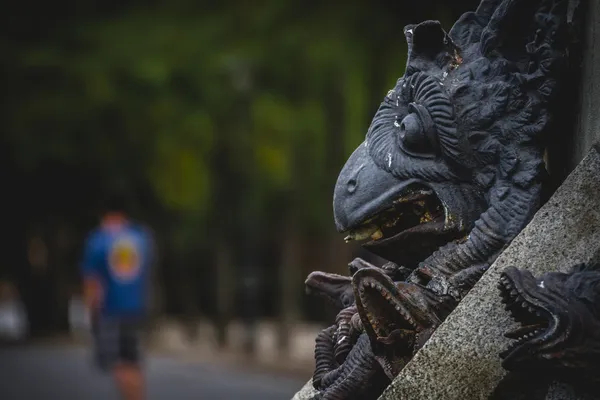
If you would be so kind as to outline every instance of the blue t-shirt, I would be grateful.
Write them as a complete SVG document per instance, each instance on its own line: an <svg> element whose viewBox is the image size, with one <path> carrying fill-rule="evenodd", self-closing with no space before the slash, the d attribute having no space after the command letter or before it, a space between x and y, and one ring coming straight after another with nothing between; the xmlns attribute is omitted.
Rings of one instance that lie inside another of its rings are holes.
<svg viewBox="0 0 600 400"><path fill-rule="evenodd" d="M84 277L92 276L99 278L103 289L103 298L101 314L108 317L140 317L145 313L148 299L149 279L149 271L151 264L152 250L151 237L147 231L130 223L127 223L115 230L101 227L93 231L86 240L82 268Z"/></svg>

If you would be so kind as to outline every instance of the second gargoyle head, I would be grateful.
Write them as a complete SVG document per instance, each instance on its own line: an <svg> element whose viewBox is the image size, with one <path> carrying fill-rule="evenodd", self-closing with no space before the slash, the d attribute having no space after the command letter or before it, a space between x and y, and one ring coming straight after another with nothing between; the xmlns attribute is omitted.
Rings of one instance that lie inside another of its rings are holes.
<svg viewBox="0 0 600 400"><path fill-rule="evenodd" d="M528 271L512 267L503 272L499 286L506 308L521 327L504 335L515 340L511 346L501 354L503 367L511 371L525 371L529 369L553 371L572 375L589 376L598 381L597 372L600 366L600 265L594 264L587 265L579 264L574 267L570 273L549 272L537 278Z"/></svg>
<svg viewBox="0 0 600 400"><path fill-rule="evenodd" d="M412 285L405 282L395 282L379 268L365 268L357 271L352 278L356 306L363 330L369 336L372 349L377 360L389 378L393 379L411 357L423 344L449 311L449 303L444 301L416 285Z"/></svg>

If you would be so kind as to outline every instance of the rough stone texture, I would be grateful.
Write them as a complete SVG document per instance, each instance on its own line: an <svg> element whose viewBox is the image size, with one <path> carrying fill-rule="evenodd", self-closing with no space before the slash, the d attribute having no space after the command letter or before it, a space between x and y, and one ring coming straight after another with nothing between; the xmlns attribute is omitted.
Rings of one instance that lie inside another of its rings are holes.
<svg viewBox="0 0 600 400"><path fill-rule="evenodd" d="M586 13L587 17L585 33L585 49L583 55L582 84L581 87L581 107L578 124L577 134L573 141L572 153L570 157L570 167L573 168L584 156L593 143L600 139L600 113L597 112L600 108L600 2L596 0L588 0L587 5L588 9Z"/></svg>
<svg viewBox="0 0 600 400"><path fill-rule="evenodd" d="M299 392L298 391L292 399L293 400L313 400L318 393L313 387L312 384L312 379L310 379Z"/></svg>
<svg viewBox="0 0 600 400"><path fill-rule="evenodd" d="M531 270L535 275L551 270L567 271L570 266L577 262L586 262L595 257L600 243L600 154L593 148L546 204L540 209L531 222L513 241L444 323L439 327L428 342L415 356L383 394L380 399L442 399L446 400L487 399L504 375L498 354L507 347L510 341L502 335L515 324L504 310L496 287L501 271L510 265Z"/></svg>

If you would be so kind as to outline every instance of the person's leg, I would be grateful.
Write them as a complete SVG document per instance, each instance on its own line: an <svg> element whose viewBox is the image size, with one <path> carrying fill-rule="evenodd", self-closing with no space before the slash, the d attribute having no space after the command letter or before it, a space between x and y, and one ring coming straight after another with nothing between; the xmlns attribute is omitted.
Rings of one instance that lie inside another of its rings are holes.
<svg viewBox="0 0 600 400"><path fill-rule="evenodd" d="M96 316L92 319L92 333L94 352L94 361L99 370L105 373L110 372L118 356L118 332L115 327L111 322Z"/></svg>
<svg viewBox="0 0 600 400"><path fill-rule="evenodd" d="M145 395L143 374L140 365L119 361L114 367L113 371L115 379L123 400L145 400Z"/></svg>
<svg viewBox="0 0 600 400"><path fill-rule="evenodd" d="M122 322L119 327L119 359L115 364L113 370L114 377L120 392L122 396L123 400L145 400L145 385L141 361L141 355L139 331L139 325L128 322Z"/></svg>

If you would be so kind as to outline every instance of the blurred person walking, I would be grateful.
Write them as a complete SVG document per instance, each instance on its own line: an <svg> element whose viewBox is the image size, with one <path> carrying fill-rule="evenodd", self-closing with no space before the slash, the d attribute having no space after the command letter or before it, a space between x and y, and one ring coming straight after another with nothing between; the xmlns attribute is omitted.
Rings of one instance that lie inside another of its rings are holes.
<svg viewBox="0 0 600 400"><path fill-rule="evenodd" d="M151 235L147 230L131 221L128 215L128 207L126 195L121 192L114 192L105 198L100 224L86 237L82 266L84 299L90 315L96 365L103 371L111 373L123 400L145 400L145 383L142 365L142 356L141 341L149 304L150 270L153 256Z"/></svg>

